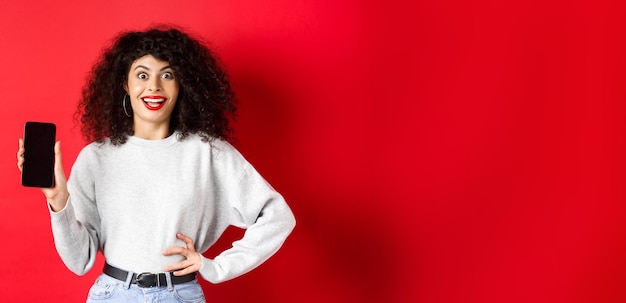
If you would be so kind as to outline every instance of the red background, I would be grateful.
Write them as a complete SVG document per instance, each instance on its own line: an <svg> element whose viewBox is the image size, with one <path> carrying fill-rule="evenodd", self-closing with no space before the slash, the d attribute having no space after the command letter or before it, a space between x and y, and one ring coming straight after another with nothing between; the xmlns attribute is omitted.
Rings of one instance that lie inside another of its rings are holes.
<svg viewBox="0 0 626 303"><path fill-rule="evenodd" d="M625 242L624 204L625 90L625 10L610 1L460 1L450 0L398 1L349 0L343 1L127 1L18 1L0 2L0 90L1 102L0 201L0 301L5 302L82 302L99 268L80 278L67 271L54 250L45 201L39 190L20 187L15 154L25 120L51 121L57 124L67 173L84 143L71 118L86 74L102 48L119 30L142 29L153 23L177 23L211 40L229 70L242 109L236 127L239 149L288 200L299 222L294 232L276 256L256 270L237 279L214 286L203 282L209 302L624 302ZM230 231L220 245L226 248L238 232Z"/></svg>

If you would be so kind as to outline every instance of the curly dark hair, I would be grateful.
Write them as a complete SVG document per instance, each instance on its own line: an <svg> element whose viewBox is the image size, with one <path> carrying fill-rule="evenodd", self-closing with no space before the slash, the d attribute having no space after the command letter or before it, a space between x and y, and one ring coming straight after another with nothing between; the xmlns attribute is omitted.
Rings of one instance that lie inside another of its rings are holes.
<svg viewBox="0 0 626 303"><path fill-rule="evenodd" d="M75 117L80 119L83 136L89 141L101 142L108 137L114 145L124 144L129 136L133 134L133 120L125 114L122 102L126 95L123 84L127 83L130 67L135 60L146 55L151 55L159 60L168 62L175 74L179 85L179 94L170 121L170 131L179 131L181 139L193 133L200 135L205 142L217 138L228 140L232 135L231 121L235 118L236 100L227 76L219 60L201 40L171 26L157 26L142 32L132 31L119 34L110 47L105 49L88 76Z"/></svg>

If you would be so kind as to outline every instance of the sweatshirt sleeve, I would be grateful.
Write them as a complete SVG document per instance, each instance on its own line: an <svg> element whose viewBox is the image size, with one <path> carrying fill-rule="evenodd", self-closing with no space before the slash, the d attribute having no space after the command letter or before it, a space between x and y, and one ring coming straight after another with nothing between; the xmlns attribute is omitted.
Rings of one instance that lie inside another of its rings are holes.
<svg viewBox="0 0 626 303"><path fill-rule="evenodd" d="M282 196L270 186L250 164L245 162L239 171L243 172L238 177L224 186L227 193L227 212L230 217L230 225L246 229L242 238L234 243L232 247L224 251L212 260L204 257L200 273L203 278L212 283L217 283L229 280L246 273L257 267L272 256L282 245L295 226L295 217Z"/></svg>
<svg viewBox="0 0 626 303"><path fill-rule="evenodd" d="M53 212L50 208L52 230L55 244L58 253L66 266L73 272L78 275L85 275L94 265L99 245L98 236L98 230L100 221L95 203L93 200L94 195L93 191L93 179L85 165L86 157L82 152L77 159L72 169L72 177L68 184L68 189L70 193L70 197L65 208L58 212Z"/></svg>

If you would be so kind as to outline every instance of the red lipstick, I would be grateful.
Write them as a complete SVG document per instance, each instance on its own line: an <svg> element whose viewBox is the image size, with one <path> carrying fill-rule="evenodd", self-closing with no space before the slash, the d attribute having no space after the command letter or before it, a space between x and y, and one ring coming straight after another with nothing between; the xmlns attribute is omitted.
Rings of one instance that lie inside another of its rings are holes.
<svg viewBox="0 0 626 303"><path fill-rule="evenodd" d="M167 100L168 99L162 96L145 96L140 99L142 100L145 107L150 110L155 111L161 109L165 104Z"/></svg>

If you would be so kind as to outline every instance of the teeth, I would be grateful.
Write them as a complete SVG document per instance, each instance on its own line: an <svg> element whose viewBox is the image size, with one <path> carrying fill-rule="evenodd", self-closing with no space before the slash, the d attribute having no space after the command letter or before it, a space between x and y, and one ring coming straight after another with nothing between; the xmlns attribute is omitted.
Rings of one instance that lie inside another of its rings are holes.
<svg viewBox="0 0 626 303"><path fill-rule="evenodd" d="M149 102L160 103L165 101L165 99L163 98L154 99L150 98L143 98L144 103L145 102Z"/></svg>

